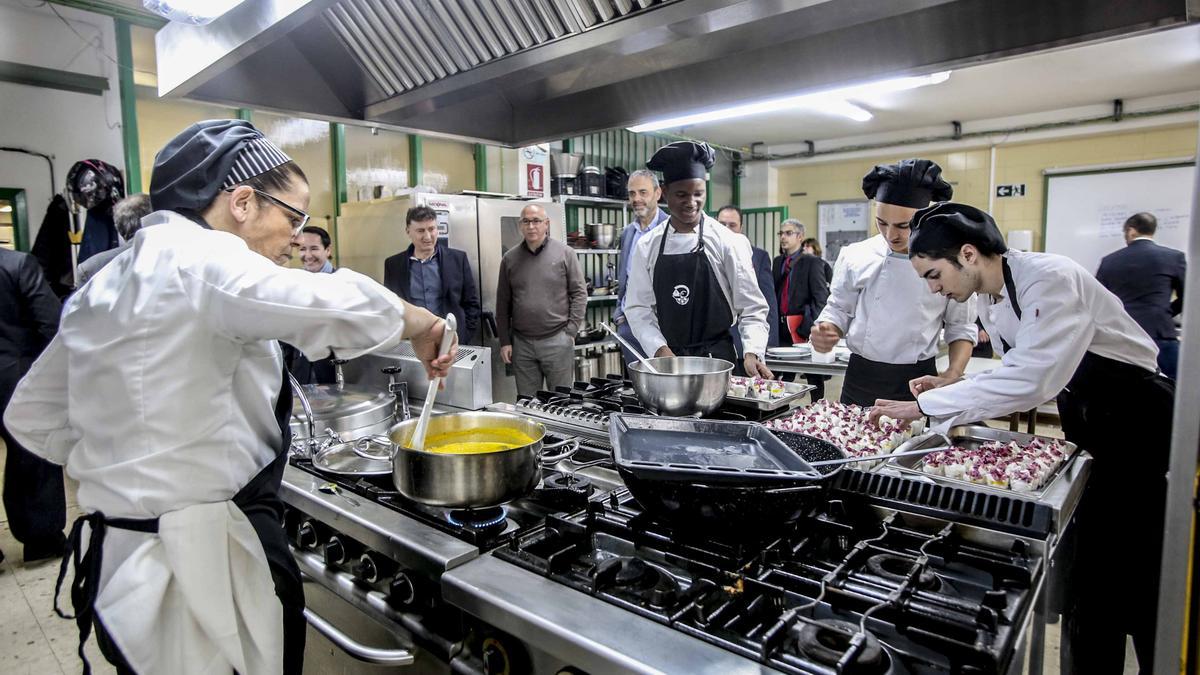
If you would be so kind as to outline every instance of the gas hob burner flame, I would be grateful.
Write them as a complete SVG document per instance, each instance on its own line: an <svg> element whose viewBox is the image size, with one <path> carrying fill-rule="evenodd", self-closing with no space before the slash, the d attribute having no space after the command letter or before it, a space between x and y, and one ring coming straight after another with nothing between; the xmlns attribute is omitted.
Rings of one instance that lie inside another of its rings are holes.
<svg viewBox="0 0 1200 675"><path fill-rule="evenodd" d="M889 671L890 659L877 638L869 631L860 633L858 624L834 619L803 621L792 627L785 648L801 658L837 669L848 675L874 675ZM842 664L852 649L855 653L848 663Z"/></svg>
<svg viewBox="0 0 1200 675"><path fill-rule="evenodd" d="M449 512L446 517L450 524L466 529L475 530L488 530L505 526L507 518L507 510L503 505L485 508L475 509L456 509Z"/></svg>

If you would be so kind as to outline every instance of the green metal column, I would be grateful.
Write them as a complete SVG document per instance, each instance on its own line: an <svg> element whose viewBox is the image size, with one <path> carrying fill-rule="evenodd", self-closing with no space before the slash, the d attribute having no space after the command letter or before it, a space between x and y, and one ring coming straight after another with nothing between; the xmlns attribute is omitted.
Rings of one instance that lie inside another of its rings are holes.
<svg viewBox="0 0 1200 675"><path fill-rule="evenodd" d="M731 190L731 203L737 206L741 207L741 174L743 166L740 153L735 155L732 165Z"/></svg>
<svg viewBox="0 0 1200 675"><path fill-rule="evenodd" d="M331 235L334 246L334 266L340 265L338 241L338 221L341 211L341 205L348 201L348 195L346 169L345 125L341 123L330 123L330 137L333 194L333 218Z"/></svg>
<svg viewBox="0 0 1200 675"><path fill-rule="evenodd" d="M711 212L713 208L712 203L712 181L710 177L709 179L706 179L706 191L704 208L705 212Z"/></svg>
<svg viewBox="0 0 1200 675"><path fill-rule="evenodd" d="M238 108L236 112L238 119L252 123L253 119L253 112L251 109L243 108Z"/></svg>
<svg viewBox="0 0 1200 675"><path fill-rule="evenodd" d="M114 19L116 43L123 144L125 159L125 179L127 195L142 192L136 103L133 74L134 70L131 45L130 23L123 19Z"/></svg>
<svg viewBox="0 0 1200 675"><path fill-rule="evenodd" d="M476 143L474 147L475 175L475 189L479 191L488 191L487 145Z"/></svg>
<svg viewBox="0 0 1200 675"><path fill-rule="evenodd" d="M409 149L409 187L416 187L420 182L423 171L423 145L421 136L414 134L408 135Z"/></svg>

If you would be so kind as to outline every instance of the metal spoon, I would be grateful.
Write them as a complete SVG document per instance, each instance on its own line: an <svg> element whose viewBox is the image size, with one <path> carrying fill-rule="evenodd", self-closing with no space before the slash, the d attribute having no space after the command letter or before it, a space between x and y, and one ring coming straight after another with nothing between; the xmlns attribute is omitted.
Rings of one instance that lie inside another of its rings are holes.
<svg viewBox="0 0 1200 675"><path fill-rule="evenodd" d="M636 349L618 334L617 331L606 322L600 322L599 325L615 338L618 343L637 356L643 365L652 373L659 374L659 371L651 364L646 356L642 354L640 349Z"/></svg>
<svg viewBox="0 0 1200 675"><path fill-rule="evenodd" d="M436 377L430 381L421 414L409 444L410 449L423 450L429 422L435 398L442 378ZM456 332L456 317L452 314L448 314L445 319L446 324L438 353L438 357L445 355L449 350Z"/></svg>

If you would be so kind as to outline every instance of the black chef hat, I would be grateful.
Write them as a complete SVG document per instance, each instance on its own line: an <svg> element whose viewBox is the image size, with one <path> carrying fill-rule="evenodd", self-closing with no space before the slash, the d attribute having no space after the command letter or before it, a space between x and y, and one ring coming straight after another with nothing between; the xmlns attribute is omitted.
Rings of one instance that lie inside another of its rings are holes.
<svg viewBox="0 0 1200 675"><path fill-rule="evenodd" d="M657 150L646 164L647 169L663 172L665 186L677 180L697 179L706 180L708 171L715 163L715 152L707 143L690 141L678 141L663 146Z"/></svg>
<svg viewBox="0 0 1200 675"><path fill-rule="evenodd" d="M962 203L944 202L927 206L916 213L910 223L911 234L909 244L909 257L920 255L935 258L956 257L963 244L971 244L986 255L997 255L1005 252L1007 248L1004 238L993 218L980 209Z"/></svg>
<svg viewBox="0 0 1200 675"><path fill-rule="evenodd" d="M268 140L251 123L241 120L223 119L202 121L190 126L170 141L156 156L150 183L151 202L154 209L187 212L198 212L206 208L223 188L233 186L291 161L289 157Z"/></svg>
<svg viewBox="0 0 1200 675"><path fill-rule="evenodd" d="M878 165L865 175L862 182L862 190L868 198L884 203L911 208L924 208L932 202L948 201L953 195L953 187L941 177L941 167L934 162L924 159L908 159L892 165Z"/></svg>

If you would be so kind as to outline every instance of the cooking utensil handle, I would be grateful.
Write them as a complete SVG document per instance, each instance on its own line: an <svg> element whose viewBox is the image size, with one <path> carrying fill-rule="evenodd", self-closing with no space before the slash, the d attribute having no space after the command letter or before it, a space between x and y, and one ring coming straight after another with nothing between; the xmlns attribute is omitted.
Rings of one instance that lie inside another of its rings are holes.
<svg viewBox="0 0 1200 675"><path fill-rule="evenodd" d="M658 374L659 372L649 361L646 356L642 353L640 349L635 348L622 337L618 333L615 329L606 322L600 322L599 325L606 330L609 334L613 336L616 341L636 356L646 367L652 373Z"/></svg>
<svg viewBox="0 0 1200 675"><path fill-rule="evenodd" d="M572 456L578 451L580 443L579 439L570 439L550 444L543 445L540 460L542 464L552 464L568 458ZM572 446L569 450L553 455L546 456L545 451L561 447L566 445Z"/></svg>
<svg viewBox="0 0 1200 675"><path fill-rule="evenodd" d="M341 650L355 659L368 663L396 667L413 665L415 658L411 650L405 649L387 649L368 646L357 642L310 609L306 607L303 611L306 621L319 633L328 639Z"/></svg>
<svg viewBox="0 0 1200 675"><path fill-rule="evenodd" d="M315 441L315 423L311 405L303 391L302 385L295 378L290 371L285 371L289 379L292 389L300 399L307 423L308 434L306 441L308 451L304 456L311 456L312 445Z"/></svg>
<svg viewBox="0 0 1200 675"><path fill-rule="evenodd" d="M864 456L830 460L824 460L808 462L809 466L826 466L844 464L866 461L913 455L925 455L934 452L948 450L950 446L939 446L937 447Z"/></svg>
<svg viewBox="0 0 1200 675"><path fill-rule="evenodd" d="M428 425L436 395L442 378L436 377L430 381L421 415L410 443L410 447L417 450L423 450ZM453 342L457 327L457 321L455 315L451 313L445 317L445 324L441 341L437 355L438 358L447 354Z"/></svg>

